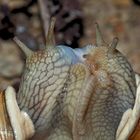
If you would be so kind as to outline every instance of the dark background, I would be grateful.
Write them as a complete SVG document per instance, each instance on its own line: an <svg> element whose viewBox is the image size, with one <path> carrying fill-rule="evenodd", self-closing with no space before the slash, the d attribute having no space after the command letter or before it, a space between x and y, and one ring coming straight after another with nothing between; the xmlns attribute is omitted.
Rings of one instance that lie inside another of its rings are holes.
<svg viewBox="0 0 140 140"><path fill-rule="evenodd" d="M124 54L132 65L135 71L140 73L140 0L73 0L42 0L44 7L45 5L46 14L49 18L45 20L48 24L50 21L50 17L55 16L56 20L55 32L56 44L65 44L73 48L81 47L87 44L95 43L95 32L94 23L98 22L102 31L104 38L107 43L111 42L113 38L117 36L119 39L118 49ZM45 41L44 31L43 27L44 23L42 19L42 10L39 4L39 0L0 0L0 90L6 89L7 85L18 85L25 61L25 58L23 54L17 46L12 39L15 35L30 48L34 51L42 49Z"/></svg>

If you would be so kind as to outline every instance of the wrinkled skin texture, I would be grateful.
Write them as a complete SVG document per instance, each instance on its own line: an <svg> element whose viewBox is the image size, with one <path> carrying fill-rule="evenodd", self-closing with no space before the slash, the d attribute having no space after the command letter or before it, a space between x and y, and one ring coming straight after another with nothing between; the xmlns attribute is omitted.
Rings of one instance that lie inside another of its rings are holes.
<svg viewBox="0 0 140 140"><path fill-rule="evenodd" d="M94 47L96 46L87 46L86 49L81 49L78 57L76 51L64 46L57 46L54 48L49 48L43 51L38 51L27 58L26 64L17 98L20 109L28 113L30 116L35 126L36 132L35 136L31 139L54 140L115 140L116 132L123 113L129 108L133 108L135 100L135 95L136 89L134 73L131 67L124 56L120 52L115 49L112 49L108 46Z"/></svg>

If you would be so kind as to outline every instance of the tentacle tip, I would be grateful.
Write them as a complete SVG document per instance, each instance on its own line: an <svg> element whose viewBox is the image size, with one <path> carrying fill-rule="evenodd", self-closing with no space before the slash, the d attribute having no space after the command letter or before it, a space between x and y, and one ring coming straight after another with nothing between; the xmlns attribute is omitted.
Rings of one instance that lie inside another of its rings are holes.
<svg viewBox="0 0 140 140"><path fill-rule="evenodd" d="M19 40L17 36L15 36L14 35L13 40L16 44L18 39Z"/></svg>
<svg viewBox="0 0 140 140"><path fill-rule="evenodd" d="M27 57L32 55L33 54L32 50L29 49L23 42L18 39L19 38L15 36L13 39L14 41L20 48L25 54Z"/></svg>
<svg viewBox="0 0 140 140"><path fill-rule="evenodd" d="M14 35L13 40L20 48L22 46L23 44L16 35L15 37Z"/></svg>
<svg viewBox="0 0 140 140"><path fill-rule="evenodd" d="M56 17L51 17L51 25L53 23L54 25L56 21Z"/></svg>
<svg viewBox="0 0 140 140"><path fill-rule="evenodd" d="M116 48L117 45L119 41L119 38L118 37L114 37L112 42L111 47Z"/></svg>
<svg viewBox="0 0 140 140"><path fill-rule="evenodd" d="M102 46L106 44L103 38L102 34L100 30L99 24L96 22L95 21L95 25L96 39L96 46Z"/></svg>
<svg viewBox="0 0 140 140"><path fill-rule="evenodd" d="M114 39L113 40L118 43L119 42L119 38L118 37L114 37Z"/></svg>
<svg viewBox="0 0 140 140"><path fill-rule="evenodd" d="M95 29L98 30L99 30L99 26L98 22L95 22L94 25L95 25Z"/></svg>
<svg viewBox="0 0 140 140"><path fill-rule="evenodd" d="M48 28L48 33L46 41L46 47L50 46L54 46L55 44L55 43L54 39L55 41L54 36L54 30L56 19L55 17L52 17L50 21L49 30Z"/></svg>
<svg viewBox="0 0 140 140"><path fill-rule="evenodd" d="M97 26L98 26L98 22L95 22L94 25Z"/></svg>

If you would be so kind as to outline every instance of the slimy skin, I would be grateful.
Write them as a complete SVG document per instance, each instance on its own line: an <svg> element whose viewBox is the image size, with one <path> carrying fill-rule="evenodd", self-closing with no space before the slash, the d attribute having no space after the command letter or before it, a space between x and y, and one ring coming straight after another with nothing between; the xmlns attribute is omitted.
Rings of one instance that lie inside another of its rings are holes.
<svg viewBox="0 0 140 140"><path fill-rule="evenodd" d="M54 133L58 133L60 136L66 133L72 139L72 123L74 119L75 106L81 91L81 87L84 86L85 82L89 78L90 74L87 70L84 64L75 61L75 57L67 57L70 55L64 55L66 53L64 48L64 54L62 52L62 48L57 47L53 50L49 50L45 52L38 52L33 54L29 59L27 58L26 66L21 82L21 86L17 98L19 105L20 109L28 113L32 119L35 126L36 131L45 133L41 135L50 135L50 139L55 139L55 134L57 137L59 136ZM49 131L55 131L50 133ZM62 140L62 137L58 138ZM63 131L64 128L64 133Z"/></svg>
<svg viewBox="0 0 140 140"><path fill-rule="evenodd" d="M77 135L77 139L84 140L84 139L91 140L115 140L116 135L116 131L117 129L123 114L127 109L132 108L134 107L136 88L134 74L131 67L127 61L123 56L123 55L116 50L109 51L109 47L104 46L102 47L95 48L90 52L93 52L85 56L86 60L87 65L88 64L90 72L94 77L95 78L93 91L88 102L88 106L85 111L86 112L83 117L83 121L77 122L76 126L82 128L80 129L85 128L85 135L82 135L79 139L79 135Z"/></svg>
<svg viewBox="0 0 140 140"><path fill-rule="evenodd" d="M118 51L115 48L117 44L116 39L110 46L101 41L99 34L101 33L97 30L97 43L95 46L89 45L83 48L74 50L66 46L53 46L55 45L50 43L50 38L46 50L35 52L28 51L27 48L25 53L27 57L24 71L21 82L19 91L17 95L17 100L19 107L22 111L27 112L34 124L36 133L32 139L51 140L115 140L117 129L123 114L126 110L134 106L136 89L134 72L124 56ZM25 51L25 50L22 45L22 50ZM48 36L50 37L51 32Z"/></svg>

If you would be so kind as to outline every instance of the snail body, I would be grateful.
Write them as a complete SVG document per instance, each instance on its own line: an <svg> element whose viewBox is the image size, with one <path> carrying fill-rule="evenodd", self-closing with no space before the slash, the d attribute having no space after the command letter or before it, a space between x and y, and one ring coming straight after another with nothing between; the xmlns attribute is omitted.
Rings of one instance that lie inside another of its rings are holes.
<svg viewBox="0 0 140 140"><path fill-rule="evenodd" d="M84 56L87 66L88 66L91 73L94 77L94 80L93 91L88 101L87 102L89 103L87 108L81 114L83 113L83 117L82 121L78 122L79 121L76 122L77 130L80 128L85 130L85 136L81 135L80 139L90 139L109 140L115 140L116 138L116 132L118 128L118 126L125 111L126 111L134 106L136 94L136 89L135 76L130 65L122 54L114 48L111 48L111 46L106 46L106 44L102 45L104 46L99 46L92 49L94 50L90 52L90 53ZM77 108L81 106L79 101L79 105ZM79 135L77 135L78 139Z"/></svg>
<svg viewBox="0 0 140 140"><path fill-rule="evenodd" d="M124 56L120 52L116 50L117 39L114 39L111 45L106 45L101 37L100 32L98 27L96 27L97 39L97 45L87 45L86 47L79 49L72 49L66 46L56 46L55 48L53 37L53 22L49 28L48 41L46 47L43 51L33 52L26 47L19 40L15 38L16 41L24 52L27 58L25 67L21 82L19 91L17 95L17 100L19 107L22 111L27 112L34 124L36 132L33 139L62 140L89 140L115 140L117 129L123 115L123 113L134 106L136 88L134 72Z"/></svg>

